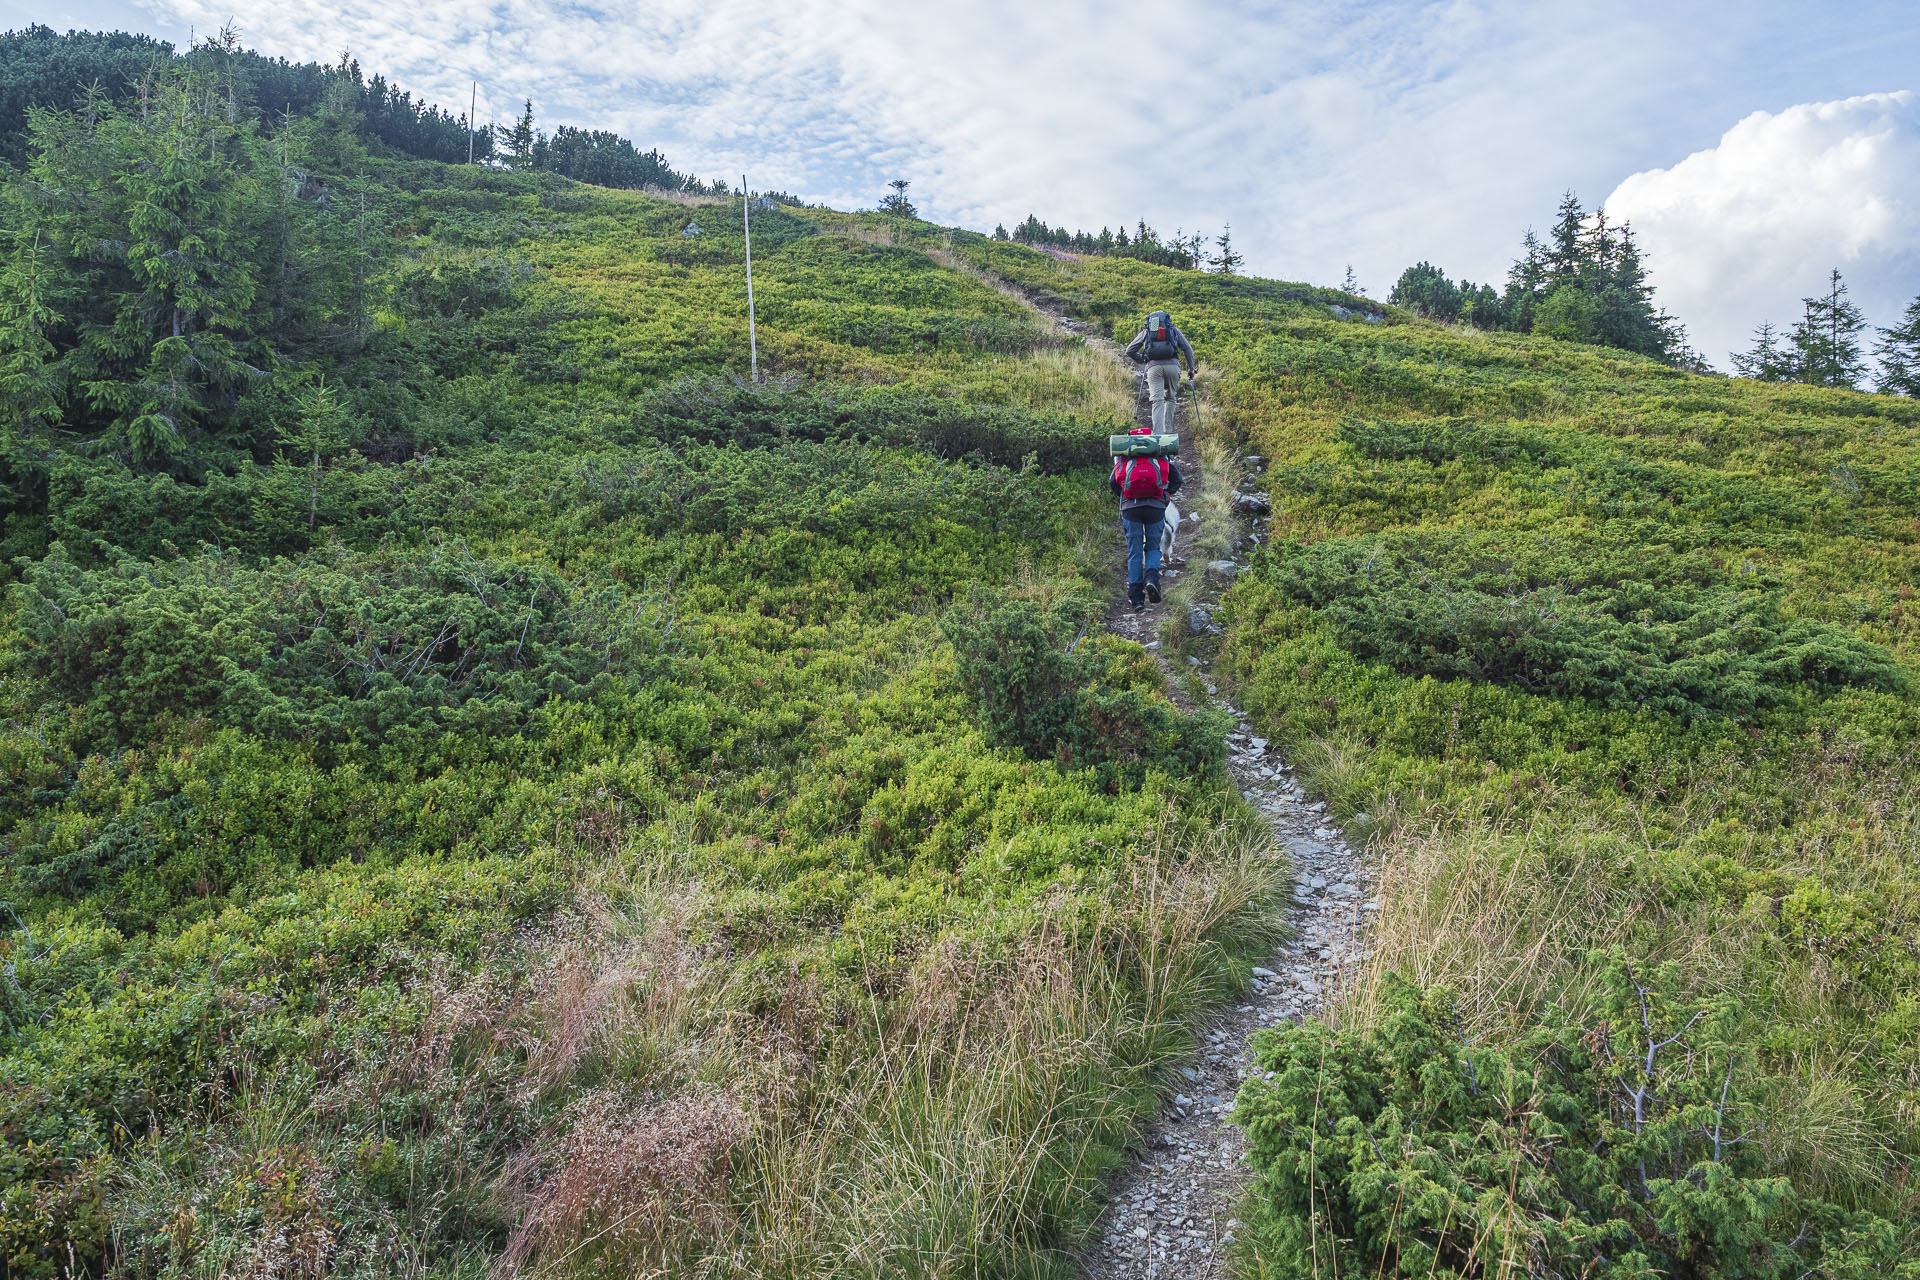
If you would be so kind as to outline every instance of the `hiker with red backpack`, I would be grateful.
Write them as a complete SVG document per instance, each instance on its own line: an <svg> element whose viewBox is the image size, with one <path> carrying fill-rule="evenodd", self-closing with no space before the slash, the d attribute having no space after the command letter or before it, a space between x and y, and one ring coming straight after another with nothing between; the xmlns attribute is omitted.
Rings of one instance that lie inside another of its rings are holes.
<svg viewBox="0 0 1920 1280"><path fill-rule="evenodd" d="M1184 482L1176 461L1164 454L1116 455L1109 486L1120 499L1120 517L1127 541L1127 577L1129 602L1137 612L1147 603L1161 601L1160 577L1163 533L1170 498ZM1149 427L1135 427L1130 436L1153 436Z"/></svg>
<svg viewBox="0 0 1920 1280"><path fill-rule="evenodd" d="M1147 362L1146 374L1152 409L1153 430L1162 435L1174 430L1174 410L1181 373L1181 362L1184 358L1189 380L1197 373L1197 358L1187 337L1174 325L1168 311L1156 310L1149 314L1142 329L1124 350L1128 359Z"/></svg>

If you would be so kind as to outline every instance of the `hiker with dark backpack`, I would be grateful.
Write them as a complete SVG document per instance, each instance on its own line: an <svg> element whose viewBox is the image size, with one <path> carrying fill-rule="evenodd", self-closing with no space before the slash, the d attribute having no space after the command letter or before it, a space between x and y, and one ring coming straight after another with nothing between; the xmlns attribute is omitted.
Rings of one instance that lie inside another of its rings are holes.
<svg viewBox="0 0 1920 1280"><path fill-rule="evenodd" d="M1126 356L1137 362L1145 360L1147 380L1152 409L1153 431L1167 435L1174 430L1174 410L1181 373L1181 362L1184 358L1189 379L1197 372L1197 358L1188 339L1173 323L1168 311L1156 310L1148 315L1144 326L1125 349Z"/></svg>
<svg viewBox="0 0 1920 1280"><path fill-rule="evenodd" d="M1127 541L1127 578L1129 603L1138 611L1149 601L1157 603L1161 600L1160 579L1163 528L1170 497L1182 486L1183 478L1174 459L1164 454L1116 455L1109 486L1120 499L1120 518ZM1132 437L1153 435L1148 427L1136 427L1129 433Z"/></svg>

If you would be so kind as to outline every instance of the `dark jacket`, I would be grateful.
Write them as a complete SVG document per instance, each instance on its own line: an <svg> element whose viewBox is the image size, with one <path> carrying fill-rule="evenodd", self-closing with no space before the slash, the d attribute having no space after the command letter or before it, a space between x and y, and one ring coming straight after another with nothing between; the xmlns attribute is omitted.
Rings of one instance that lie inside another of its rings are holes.
<svg viewBox="0 0 1920 1280"><path fill-rule="evenodd" d="M1121 497L1120 513L1123 519L1130 519L1138 522L1151 523L1162 519L1170 497L1178 491L1183 483L1183 478L1177 463L1169 459L1169 477L1163 498L1124 498L1119 480L1110 476L1110 489L1116 497Z"/></svg>
<svg viewBox="0 0 1920 1280"><path fill-rule="evenodd" d="M1171 339L1177 349L1175 357L1169 362L1178 364L1183 355L1189 373L1197 372L1197 358L1189 341L1177 326L1170 325ZM1141 353L1148 339L1148 330L1143 327L1125 349L1124 353L1128 358L1137 362L1144 359Z"/></svg>

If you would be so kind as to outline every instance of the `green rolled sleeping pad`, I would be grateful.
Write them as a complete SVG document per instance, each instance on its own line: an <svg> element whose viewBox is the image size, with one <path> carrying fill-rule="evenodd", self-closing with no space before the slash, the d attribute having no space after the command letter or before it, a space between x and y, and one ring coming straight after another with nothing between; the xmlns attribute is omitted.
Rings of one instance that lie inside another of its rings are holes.
<svg viewBox="0 0 1920 1280"><path fill-rule="evenodd" d="M1114 456L1137 457L1158 457L1178 455L1180 447L1179 435L1167 434L1163 435L1110 435L1110 451Z"/></svg>

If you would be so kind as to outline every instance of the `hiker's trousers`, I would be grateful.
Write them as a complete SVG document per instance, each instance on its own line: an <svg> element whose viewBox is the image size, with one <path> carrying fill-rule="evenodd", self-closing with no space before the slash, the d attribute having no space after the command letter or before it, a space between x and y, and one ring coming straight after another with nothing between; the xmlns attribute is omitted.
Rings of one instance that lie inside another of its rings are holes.
<svg viewBox="0 0 1920 1280"><path fill-rule="evenodd" d="M1172 434L1175 426L1175 404L1178 396L1181 377L1181 366L1178 361L1152 363L1147 366L1146 375L1152 410L1153 429L1156 434Z"/></svg>
<svg viewBox="0 0 1920 1280"><path fill-rule="evenodd" d="M1136 588L1145 583L1148 574L1157 574L1161 567L1164 515L1147 522L1123 517L1121 521L1127 541L1127 580L1130 588Z"/></svg>

